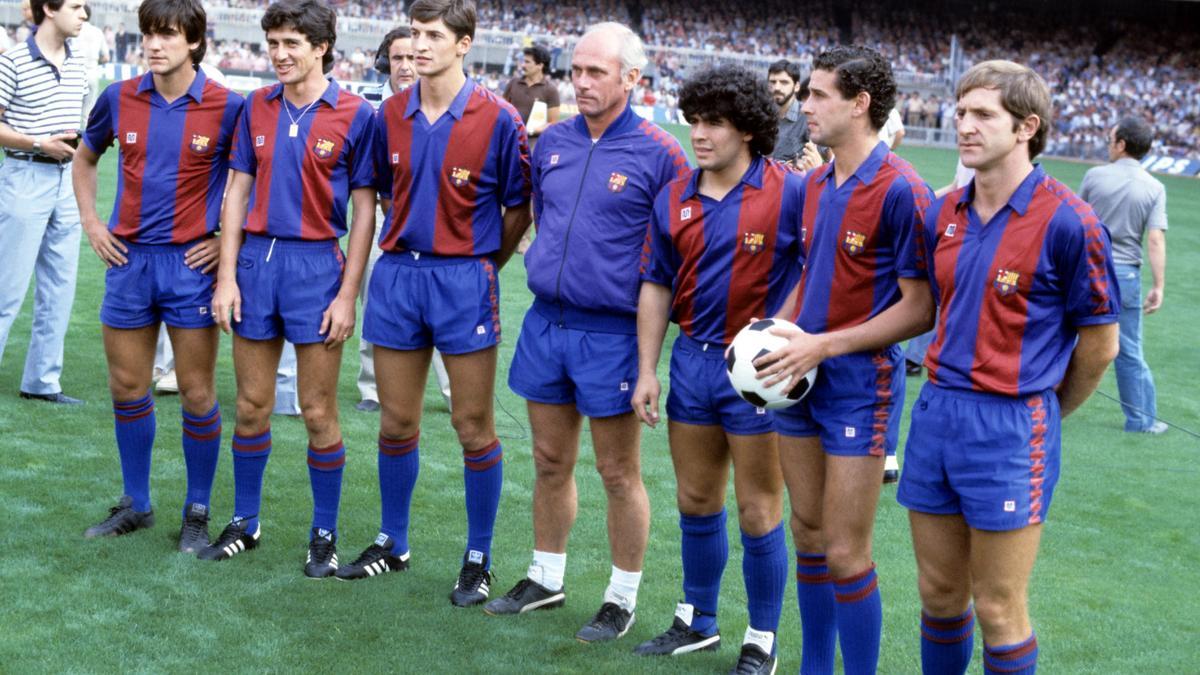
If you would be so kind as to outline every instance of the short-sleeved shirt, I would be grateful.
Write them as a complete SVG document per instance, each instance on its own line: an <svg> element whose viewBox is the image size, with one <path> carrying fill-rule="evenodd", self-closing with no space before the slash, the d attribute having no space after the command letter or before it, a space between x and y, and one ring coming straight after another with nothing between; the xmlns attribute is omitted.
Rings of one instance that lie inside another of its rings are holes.
<svg viewBox="0 0 1200 675"><path fill-rule="evenodd" d="M529 85L520 77L513 77L509 82L504 93L504 99L510 103L517 111L523 122L527 123L533 107L537 101L544 101L548 109L561 106L557 87L546 78L533 85Z"/></svg>
<svg viewBox="0 0 1200 675"><path fill-rule="evenodd" d="M99 97L91 113L82 142L99 156L116 140L119 149L117 193L107 228L117 236L136 242L153 244L186 243L217 230L228 172L229 152L243 100L241 96L207 78L203 71L198 71L186 94L169 103L156 91L151 73L109 85Z"/></svg>
<svg viewBox="0 0 1200 675"><path fill-rule="evenodd" d="M1085 174L1079 196L1090 204L1111 234L1114 263L1138 266L1142 264L1142 243L1146 229L1167 230L1166 192L1162 183L1152 176L1133 158L1122 158L1110 164L1093 168Z"/></svg>
<svg viewBox="0 0 1200 675"><path fill-rule="evenodd" d="M5 109L0 119L16 131L29 136L42 137L64 132L78 130L82 114L83 101L88 91L87 66L82 54L71 48L70 40L65 44L66 56L60 69L46 59L36 43L34 35L30 35L25 41L0 54L0 108Z"/></svg>
<svg viewBox="0 0 1200 675"><path fill-rule="evenodd" d="M821 333L861 325L901 299L898 278L927 278L920 238L924 212L932 198L931 190L908 163L896 156L881 141L857 170L839 186L835 184L835 160L809 173L806 187L801 235L805 260L795 322L808 333Z"/></svg>
<svg viewBox="0 0 1200 675"><path fill-rule="evenodd" d="M491 255L500 249L503 228L502 207L513 207L529 202L531 193L529 153L524 127L512 106L468 79L444 115L431 123L420 109L420 86L414 86L387 99L379 111L376 135L376 168L381 196L393 199L378 241L384 251L414 251L444 256L466 256Z"/></svg>
<svg viewBox="0 0 1200 675"><path fill-rule="evenodd" d="M1119 298L1108 232L1089 206L1038 166L1027 176L1007 202L985 225L973 209L975 181L931 204L923 234L932 289L940 307L935 339L928 349L925 363L932 383L942 387L1021 397L1050 389L1063 380L1079 327L1117 322Z"/></svg>
<svg viewBox="0 0 1200 675"><path fill-rule="evenodd" d="M340 87L331 79L326 89L310 108L297 108L284 98L282 83L261 88L248 95L238 122L230 164L231 169L255 176L244 230L249 233L282 238L313 240L339 238L347 232L347 208L350 191L373 186L374 109L362 98ZM294 136L289 132L294 120L297 128Z"/></svg>
<svg viewBox="0 0 1200 675"><path fill-rule="evenodd" d="M700 169L669 184L657 197L647 237L649 254L642 271L642 280L673 288L672 317L685 335L702 342L728 344L751 317L767 317L775 314L794 286L800 270L799 229L804 197L804 180L774 161L755 158L737 186L719 201L699 193Z"/></svg>
<svg viewBox="0 0 1200 675"><path fill-rule="evenodd" d="M779 122L779 130L775 147L772 153L773 158L782 162L790 161L801 154L804 146L809 141L809 135L806 116L800 111L801 103L794 98L783 118Z"/></svg>

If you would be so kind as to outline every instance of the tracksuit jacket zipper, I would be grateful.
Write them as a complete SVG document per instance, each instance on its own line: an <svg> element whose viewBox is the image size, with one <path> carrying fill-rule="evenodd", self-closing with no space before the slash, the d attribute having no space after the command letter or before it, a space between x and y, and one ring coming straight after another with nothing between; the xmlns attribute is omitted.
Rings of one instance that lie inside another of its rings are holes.
<svg viewBox="0 0 1200 675"><path fill-rule="evenodd" d="M561 297L561 287L563 272L565 268L565 262L568 250L568 244L573 225L580 201L591 159L599 140L591 145L584 165L576 198L564 237L563 252L556 281L556 299L560 312L560 324L563 313L563 305Z"/></svg>

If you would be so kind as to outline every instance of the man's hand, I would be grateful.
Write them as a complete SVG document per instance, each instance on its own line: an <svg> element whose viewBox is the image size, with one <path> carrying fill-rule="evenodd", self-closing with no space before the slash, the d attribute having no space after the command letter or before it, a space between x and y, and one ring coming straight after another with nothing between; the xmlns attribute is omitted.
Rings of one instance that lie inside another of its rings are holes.
<svg viewBox="0 0 1200 675"><path fill-rule="evenodd" d="M324 343L327 349L333 349L345 343L353 333L355 325L355 295L351 295L347 298L339 294L324 312L319 333L326 336Z"/></svg>
<svg viewBox="0 0 1200 675"><path fill-rule="evenodd" d="M785 393L789 393L809 371L818 366L830 353L826 336L822 334L809 334L797 328L782 326L774 326L767 331L772 334L788 338L788 343L776 350L755 360L754 365L758 370L757 379L766 381L763 386L770 387L790 377L791 379Z"/></svg>
<svg viewBox="0 0 1200 675"><path fill-rule="evenodd" d="M635 412L641 421L653 429L660 419L659 410L659 400L661 392L661 386L656 376L650 375L643 375L638 378L632 398L632 405Z"/></svg>
<svg viewBox="0 0 1200 675"><path fill-rule="evenodd" d="M185 251L185 264L191 269L207 274L212 272L218 267L221 242L218 237L207 237Z"/></svg>
<svg viewBox="0 0 1200 675"><path fill-rule="evenodd" d="M98 220L90 220L82 225L90 245L97 255L105 264L107 268L124 265L128 262L125 254L129 251L124 243L116 237Z"/></svg>
<svg viewBox="0 0 1200 675"><path fill-rule="evenodd" d="M803 172L807 172L822 165L824 162L817 147L812 141L807 141L800 154L793 161L796 167Z"/></svg>
<svg viewBox="0 0 1200 675"><path fill-rule="evenodd" d="M1163 293L1162 289L1151 289L1147 295L1144 301L1143 307L1144 313L1148 315L1153 313L1160 309L1163 301Z"/></svg>
<svg viewBox="0 0 1200 675"><path fill-rule="evenodd" d="M235 280L219 281L215 289L212 304L212 310L214 318L222 330L228 335L231 331L230 315L232 314L232 321L241 322L241 301L240 290Z"/></svg>
<svg viewBox="0 0 1200 675"><path fill-rule="evenodd" d="M41 142L41 152L46 155L58 161L63 161L72 159L75 153L75 148L68 141L75 140L78 136L74 131L65 133L53 135Z"/></svg>

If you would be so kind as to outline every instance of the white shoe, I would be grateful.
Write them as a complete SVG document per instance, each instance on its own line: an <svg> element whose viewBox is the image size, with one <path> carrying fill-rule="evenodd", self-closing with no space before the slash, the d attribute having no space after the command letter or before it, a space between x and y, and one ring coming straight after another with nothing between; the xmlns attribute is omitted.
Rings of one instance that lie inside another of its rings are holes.
<svg viewBox="0 0 1200 675"><path fill-rule="evenodd" d="M179 392L176 373L174 369L170 369L161 375L157 381L155 389L157 393L164 394L176 394Z"/></svg>

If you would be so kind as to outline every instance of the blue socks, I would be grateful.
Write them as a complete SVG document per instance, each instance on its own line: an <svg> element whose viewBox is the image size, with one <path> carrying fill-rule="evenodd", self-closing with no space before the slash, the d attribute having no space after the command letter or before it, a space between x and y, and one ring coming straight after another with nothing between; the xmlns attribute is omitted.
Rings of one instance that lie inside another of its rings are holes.
<svg viewBox="0 0 1200 675"><path fill-rule="evenodd" d="M717 613L721 578L728 559L728 542L726 532L726 511L723 509L717 513L704 516L680 515L680 525L682 533L681 547L684 599L696 609L691 629L704 635L711 635L717 631Z"/></svg>
<svg viewBox="0 0 1200 675"><path fill-rule="evenodd" d="M1029 638L1018 644L994 647L984 645L984 672L989 675L1002 673L1006 675L1035 675L1037 666L1038 648L1036 634L1031 634Z"/></svg>
<svg viewBox="0 0 1200 675"><path fill-rule="evenodd" d="M122 403L114 400L115 435L120 459L125 494L132 499L132 507L135 512L143 513L151 510L150 493L150 475L152 451L155 438L156 422L154 401L148 392L143 398Z"/></svg>
<svg viewBox="0 0 1200 675"><path fill-rule="evenodd" d="M258 530L258 515L261 503L263 477L271 449L271 434L269 426L262 434L251 436L244 436L235 432L232 443L233 468L235 488L234 518L247 520L247 532L252 533Z"/></svg>
<svg viewBox="0 0 1200 675"><path fill-rule="evenodd" d="M820 675L833 673L837 635L837 616L833 585L824 554L797 553L796 565L797 593L801 619L802 635L802 658L800 671L801 675Z"/></svg>
<svg viewBox="0 0 1200 675"><path fill-rule="evenodd" d="M312 529L336 531L345 459L345 450L343 442L340 438L336 443L324 448L316 448L309 444L307 458L313 502Z"/></svg>
<svg viewBox="0 0 1200 675"><path fill-rule="evenodd" d="M788 554L784 530L782 523L764 535L756 537L748 534L743 530L741 536L743 547L743 575L746 591L750 628L761 631L777 632L787 580Z"/></svg>
<svg viewBox="0 0 1200 675"><path fill-rule="evenodd" d="M208 507L219 458L220 442L222 427L219 404L214 404L211 410L202 415L193 415L182 409L182 444L187 476L187 492L183 509L185 517L188 504L197 503Z"/></svg>
<svg viewBox="0 0 1200 675"><path fill-rule="evenodd" d="M856 575L834 581L838 632L844 667L846 675L871 674L876 673L880 646L882 623L881 597L878 588L874 563L866 570Z"/></svg>
<svg viewBox="0 0 1200 675"><path fill-rule="evenodd" d="M408 535L412 494L419 474L419 434L407 439L390 439L380 434L379 439L378 467L381 504L381 531L393 539L392 555L401 555L409 550Z"/></svg>
<svg viewBox="0 0 1200 675"><path fill-rule="evenodd" d="M973 609L969 607L966 612L958 616L946 618L932 617L923 611L921 615L921 650L922 672L926 675L961 675L965 673L972 657L973 647L974 619Z"/></svg>
<svg viewBox="0 0 1200 675"><path fill-rule="evenodd" d="M486 567L490 566L490 551L503 481L503 451L499 439L476 451L463 450L464 466L465 500L468 529L466 552L476 551L482 554Z"/></svg>

